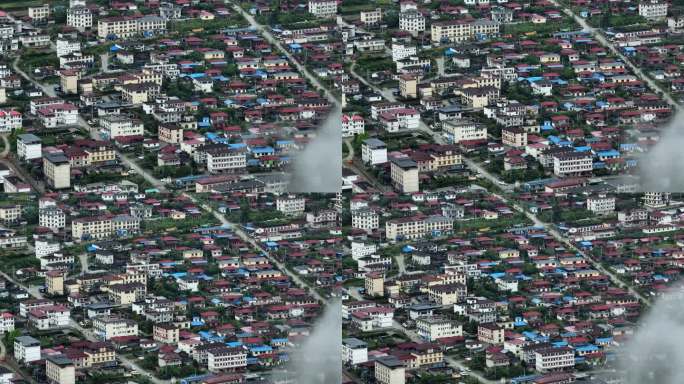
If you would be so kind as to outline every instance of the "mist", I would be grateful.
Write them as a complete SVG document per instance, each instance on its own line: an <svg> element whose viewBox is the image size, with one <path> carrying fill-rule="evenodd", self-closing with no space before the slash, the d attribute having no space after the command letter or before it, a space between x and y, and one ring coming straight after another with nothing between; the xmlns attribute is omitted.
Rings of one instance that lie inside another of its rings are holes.
<svg viewBox="0 0 684 384"><path fill-rule="evenodd" d="M617 363L618 371L622 384L684 384L684 290L680 287L658 299L648 313L642 320L636 332L623 348L618 350L618 359Z"/></svg>
<svg viewBox="0 0 684 384"><path fill-rule="evenodd" d="M336 102L312 141L301 152L296 155L291 168L291 175L288 187L288 192L297 193L336 193L340 191L342 180L342 153L341 122L342 110Z"/></svg>
<svg viewBox="0 0 684 384"><path fill-rule="evenodd" d="M307 338L302 347L291 354L290 361L278 381L283 383L304 384L340 384L342 380L342 362L340 357L342 352L341 348L342 342L341 301L335 300L327 305L323 315L316 323L311 334Z"/></svg>
<svg viewBox="0 0 684 384"><path fill-rule="evenodd" d="M682 172L682 164L684 164L684 113L677 113L672 121L660 131L660 138L656 144L646 153L637 157L638 164L636 173L639 192L680 192L684 191L684 172Z"/></svg>

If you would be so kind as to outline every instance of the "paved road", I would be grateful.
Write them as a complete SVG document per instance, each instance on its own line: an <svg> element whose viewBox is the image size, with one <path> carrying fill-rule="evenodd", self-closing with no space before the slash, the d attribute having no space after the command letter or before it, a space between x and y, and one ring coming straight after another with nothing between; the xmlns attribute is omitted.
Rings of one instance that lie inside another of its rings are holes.
<svg viewBox="0 0 684 384"><path fill-rule="evenodd" d="M253 28L257 30L269 43L275 46L287 57L289 61L293 63L300 73L302 73L317 89L324 92L324 93L331 103L338 103L339 99L313 75L309 71L306 67L299 62L281 43L278 39L273 36L270 31L268 26L264 26L257 21L237 3L231 1L234 10L235 10L243 16Z"/></svg>
<svg viewBox="0 0 684 384"><path fill-rule="evenodd" d="M647 83L652 90L662 93L662 97L672 105L676 110L680 110L682 106L671 97L669 93L665 90L638 67L627 57L611 42L605 38L600 29L592 27L585 20L570 9L556 0L550 0L550 2L560 9L568 16L572 18L586 31L592 34L599 43L610 50L613 54L617 56L640 78Z"/></svg>

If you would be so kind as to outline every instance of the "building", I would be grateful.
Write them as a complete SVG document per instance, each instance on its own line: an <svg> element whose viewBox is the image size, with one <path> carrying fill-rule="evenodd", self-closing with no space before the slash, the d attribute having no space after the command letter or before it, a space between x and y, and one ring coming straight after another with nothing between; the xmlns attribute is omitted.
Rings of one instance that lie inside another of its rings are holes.
<svg viewBox="0 0 684 384"><path fill-rule="evenodd" d="M40 341L30 336L19 336L14 339L14 356L17 361L25 364L34 361L41 360L41 345Z"/></svg>
<svg viewBox="0 0 684 384"><path fill-rule="evenodd" d="M559 176L579 175L583 173L591 172L593 169L593 159L591 153L579 152L563 152L553 156L554 175Z"/></svg>
<svg viewBox="0 0 684 384"><path fill-rule="evenodd" d="M351 137L365 133L365 121L363 117L359 115L355 114L351 115L343 114L341 120L342 118L342 137L344 138Z"/></svg>
<svg viewBox="0 0 684 384"><path fill-rule="evenodd" d="M379 357L375 361L374 369L375 373L375 380L380 384L405 384L406 377L404 364L397 358L393 356Z"/></svg>
<svg viewBox="0 0 684 384"><path fill-rule="evenodd" d="M666 18L668 10L668 3L655 0L639 2L638 11L639 15L647 19L652 20L662 20Z"/></svg>
<svg viewBox="0 0 684 384"><path fill-rule="evenodd" d="M470 22L463 20L452 20L432 23L431 28L431 40L434 42L461 42L473 39L478 36L484 37L489 36L496 36L499 32L499 22L483 19L480 19Z"/></svg>
<svg viewBox="0 0 684 384"><path fill-rule="evenodd" d="M308 0L308 11L315 16L319 17L326 18L334 17L337 13L337 0Z"/></svg>
<svg viewBox="0 0 684 384"><path fill-rule="evenodd" d="M46 376L49 384L75 384L75 367L74 362L63 354L57 355L48 355L46 359Z"/></svg>
<svg viewBox="0 0 684 384"><path fill-rule="evenodd" d="M669 205L671 200L671 193L665 192L645 192L642 199L644 207L649 208L661 208L665 207Z"/></svg>
<svg viewBox="0 0 684 384"><path fill-rule="evenodd" d="M66 214L59 208L55 206L50 206L43 208L39 209L39 226L49 228L54 231L58 231L66 226Z"/></svg>
<svg viewBox="0 0 684 384"><path fill-rule="evenodd" d="M413 160L409 158L391 158L391 179L394 186L397 190L403 193L411 193L420 191L419 184L419 175L418 164Z"/></svg>
<svg viewBox="0 0 684 384"><path fill-rule="evenodd" d="M112 140L118 137L135 136L142 136L144 133L144 124L139 120L122 115L103 116L99 120L103 132L106 137Z"/></svg>
<svg viewBox="0 0 684 384"><path fill-rule="evenodd" d="M6 204L0 205L0 222L3 224L15 224L19 222L22 216L23 209L21 205L15 204Z"/></svg>
<svg viewBox="0 0 684 384"><path fill-rule="evenodd" d="M399 42L392 42L391 46L392 54L392 61L397 62L403 60L412 56L416 56L417 52L417 48L415 45L411 45L407 43L398 41Z"/></svg>
<svg viewBox="0 0 684 384"><path fill-rule="evenodd" d="M209 349L207 352L207 367L210 372L216 372L228 370L230 371L245 368L247 365L247 353L242 347L233 348L225 346L220 346L220 347Z"/></svg>
<svg viewBox="0 0 684 384"><path fill-rule="evenodd" d="M544 348L535 351L534 355L535 369L540 372L559 370L572 367L575 365L575 354L572 348L566 347L550 347Z"/></svg>
<svg viewBox="0 0 684 384"><path fill-rule="evenodd" d="M224 145L221 144L217 145L212 145L205 148L207 169L211 173L217 173L225 171L233 171L246 168L247 164L246 153L241 150L236 150Z"/></svg>
<svg viewBox="0 0 684 384"><path fill-rule="evenodd" d="M65 272L58 270L54 270L46 272L45 283L46 281L46 293L53 295L64 295L64 290Z"/></svg>
<svg viewBox="0 0 684 384"><path fill-rule="evenodd" d="M486 126L472 121L454 120L447 120L443 122L443 129L450 142L455 143L460 143L464 141L481 140L487 140L487 130Z"/></svg>
<svg viewBox="0 0 684 384"><path fill-rule="evenodd" d="M429 341L434 341L441 338L460 336L463 335L462 325L459 324L449 319L437 317L426 316L424 317L419 317L416 321L416 330L419 336Z"/></svg>
<svg viewBox="0 0 684 384"><path fill-rule="evenodd" d="M161 343L172 344L177 344L179 341L180 328L170 323L162 323L160 324L154 324L153 329L153 336L154 340Z"/></svg>
<svg viewBox="0 0 684 384"><path fill-rule="evenodd" d="M69 159L62 153L48 153L43 158L43 172L49 187L56 189L65 189L70 188L71 170Z"/></svg>
<svg viewBox="0 0 684 384"><path fill-rule="evenodd" d="M527 145L528 137L528 133L524 129L517 127L511 127L507 128L503 128L501 134L502 140L502 144L518 148L522 148Z"/></svg>
<svg viewBox="0 0 684 384"><path fill-rule="evenodd" d="M380 297L384 296L384 280L385 278L383 273L375 272L370 272L365 275L365 286L366 294L370 296L376 296Z"/></svg>
<svg viewBox="0 0 684 384"><path fill-rule="evenodd" d="M67 10L67 25L75 28L80 31L84 31L93 27L93 17L92 13L89 8L82 6L78 6L76 7L72 7Z"/></svg>
<svg viewBox="0 0 684 384"><path fill-rule="evenodd" d="M10 132L17 129L21 129L23 120L20 112L13 110L8 110L0 109L0 133Z"/></svg>
<svg viewBox="0 0 684 384"><path fill-rule="evenodd" d="M131 17L123 16L121 17L115 17L100 19L98 21L98 37L102 39L111 38L126 38L141 34L144 35L151 35L162 34L166 32L166 19L156 16Z"/></svg>
<svg viewBox="0 0 684 384"><path fill-rule="evenodd" d="M60 103L58 104L52 104L39 109L37 112L38 117L42 125L46 128L53 128L78 125L78 108L72 104L68 103ZM60 81L64 88L64 92L76 90L75 85L80 75L80 71L64 70L60 72Z"/></svg>
<svg viewBox="0 0 684 384"><path fill-rule="evenodd" d="M484 343L495 345L503 345L504 341L504 328L499 326L495 323L485 323L478 325L478 340Z"/></svg>
<svg viewBox="0 0 684 384"><path fill-rule="evenodd" d="M342 356L344 364L355 365L363 363L368 362L368 349L367 344L363 341L359 339L355 338L346 338L342 340Z"/></svg>
<svg viewBox="0 0 684 384"><path fill-rule="evenodd" d="M50 4L45 4L35 7L28 7L28 17L33 21L45 21L49 18L50 14Z"/></svg>
<svg viewBox="0 0 684 384"><path fill-rule="evenodd" d="M81 46L80 41L72 38L66 37L60 35L55 42L57 55L59 57L70 55L81 51Z"/></svg>
<svg viewBox="0 0 684 384"><path fill-rule="evenodd" d="M77 69L66 69L59 71L59 73L61 90L66 94L78 94L78 83L81 77L81 71ZM52 113L56 115L60 114L68 117L71 115L66 112L62 110L57 111L52 111ZM62 125L67 125L64 123L54 122L55 126L46 125L46 127L52 127ZM69 56L63 56L66 57L70 57L74 54L70 54ZM61 64L60 67L64 67ZM50 115L46 115L46 118ZM71 121L70 124L74 124Z"/></svg>
<svg viewBox="0 0 684 384"><path fill-rule="evenodd" d="M382 12L381 8L376 8L375 10L369 11L360 11L360 22L367 26L372 26L376 25L380 23L382 19Z"/></svg>
<svg viewBox="0 0 684 384"><path fill-rule="evenodd" d="M302 197L294 195L289 195L287 196L281 196L276 199L276 210L288 216L298 216L304 213L305 209L305 199Z"/></svg>
<svg viewBox="0 0 684 384"><path fill-rule="evenodd" d="M408 10L400 13L399 18L399 29L409 32L414 35L416 35L420 32L425 31L426 27L426 19L421 13L416 10Z"/></svg>
<svg viewBox="0 0 684 384"><path fill-rule="evenodd" d="M362 161L367 164L373 166L373 165L382 164L387 162L387 148L385 143L380 140L376 138L371 138L364 140L362 146Z"/></svg>
<svg viewBox="0 0 684 384"><path fill-rule="evenodd" d="M114 216L97 216L77 218L72 221L72 239L79 241L85 239L102 239L110 237L116 234L122 235L139 232L140 227L140 218L125 214Z"/></svg>
<svg viewBox="0 0 684 384"><path fill-rule="evenodd" d="M434 236L438 236L449 233L453 230L453 220L440 215L434 215L432 216L419 216L405 217L388 220L385 224L385 237L390 241L417 239L422 238L429 235Z"/></svg>
<svg viewBox="0 0 684 384"><path fill-rule="evenodd" d="M401 75L399 78L399 88L400 94L403 98L410 99L414 99L418 97L418 77L414 75Z"/></svg>
<svg viewBox="0 0 684 384"><path fill-rule="evenodd" d="M100 316L93 319L93 326L94 332L101 340L108 340L114 337L129 336L138 336L138 326L135 321L112 316Z"/></svg>
<svg viewBox="0 0 684 384"><path fill-rule="evenodd" d="M32 309L28 313L28 319L30 324L37 329L42 330L52 329L60 327L65 327L69 325L70 319L70 309L62 305L47 305Z"/></svg>
<svg viewBox="0 0 684 384"><path fill-rule="evenodd" d="M3 312L1 313L0 314L0 333L4 334L5 333L13 331L15 327L14 315L8 312Z"/></svg>
<svg viewBox="0 0 684 384"><path fill-rule="evenodd" d="M604 194L600 194L598 195L589 197L586 202L587 210L591 211L598 214L609 214L615 211L615 207L616 199L614 196L608 196Z"/></svg>
<svg viewBox="0 0 684 384"><path fill-rule="evenodd" d="M375 210L369 209L356 209L351 211L352 221L352 228L362 229L369 233L374 232L372 231L379 228L379 214Z"/></svg>

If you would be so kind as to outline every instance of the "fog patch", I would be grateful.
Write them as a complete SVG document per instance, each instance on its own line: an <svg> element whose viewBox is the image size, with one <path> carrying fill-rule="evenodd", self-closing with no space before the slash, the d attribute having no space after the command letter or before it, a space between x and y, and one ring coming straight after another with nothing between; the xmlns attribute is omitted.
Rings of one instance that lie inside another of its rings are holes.
<svg viewBox="0 0 684 384"><path fill-rule="evenodd" d="M658 299L645 317L641 319L641 323L636 332L623 348L618 349L617 373L623 384L684 384L684 290L680 287Z"/></svg>
<svg viewBox="0 0 684 384"><path fill-rule="evenodd" d="M338 193L342 183L342 152L341 123L342 109L336 102L311 142L307 144L303 151L295 155L291 168L291 176L288 186L288 192L297 193Z"/></svg>

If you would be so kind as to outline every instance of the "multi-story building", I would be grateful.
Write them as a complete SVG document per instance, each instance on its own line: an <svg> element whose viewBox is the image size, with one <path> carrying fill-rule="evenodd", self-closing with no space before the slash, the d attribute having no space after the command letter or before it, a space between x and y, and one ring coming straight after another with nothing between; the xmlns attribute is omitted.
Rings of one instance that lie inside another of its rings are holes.
<svg viewBox="0 0 684 384"><path fill-rule="evenodd" d="M40 209L39 210L39 226L49 228L56 231L66 227L66 214L59 208L55 206L50 206Z"/></svg>
<svg viewBox="0 0 684 384"><path fill-rule="evenodd" d="M63 189L70 188L71 172L71 168L69 160L63 153L57 152L55 153L48 153L43 158L43 172L48 185L52 188L57 189Z"/></svg>
<svg viewBox="0 0 684 384"><path fill-rule="evenodd" d="M416 10L408 10L408 11L400 13L399 18L399 29L415 34L425 31L426 27L426 22L425 18L421 13Z"/></svg>
<svg viewBox="0 0 684 384"><path fill-rule="evenodd" d="M17 361L23 363L27 363L41 359L41 345L40 341L30 336L19 336L14 339L14 356Z"/></svg>
<svg viewBox="0 0 684 384"><path fill-rule="evenodd" d="M455 143L460 143L464 141L477 140L485 140L487 137L487 128L482 124L470 121L452 120L443 121L443 129L450 142Z"/></svg>
<svg viewBox="0 0 684 384"><path fill-rule="evenodd" d="M10 132L17 129L21 129L23 120L20 112L13 110L0 110L0 133Z"/></svg>
<svg viewBox="0 0 684 384"><path fill-rule="evenodd" d="M0 205L0 222L4 224L13 224L17 223L21 219L23 210L21 205L15 204L7 204L3 205Z"/></svg>
<svg viewBox="0 0 684 384"><path fill-rule="evenodd" d="M60 270L53 270L46 272L45 278L47 293L53 295L60 295L64 294L64 290L65 272Z"/></svg>
<svg viewBox="0 0 684 384"><path fill-rule="evenodd" d="M113 216L97 216L77 218L72 221L72 237L75 241L79 241L83 239L103 239L118 234L124 235L140 231L140 219L126 214Z"/></svg>
<svg viewBox="0 0 684 384"><path fill-rule="evenodd" d="M144 133L144 124L139 120L121 115L113 115L111 116L106 116L99 119L103 132L109 139L114 139L118 137L133 136L142 136Z"/></svg>
<svg viewBox="0 0 684 384"><path fill-rule="evenodd" d="M48 355L46 359L46 376L49 384L75 384L75 367L74 362L63 354L59 354L57 355Z"/></svg>
<svg viewBox="0 0 684 384"><path fill-rule="evenodd" d="M438 236L449 233L453 230L453 221L441 215L435 215L431 216L419 216L405 217L389 220L385 224L385 234L387 239L394 241L401 239L415 239L424 237L429 235L434 236Z"/></svg>
<svg viewBox="0 0 684 384"><path fill-rule="evenodd" d="M615 206L616 198L613 196L609 196L604 194L601 194L589 197L588 197L586 202L587 210L591 211L598 214L607 214L611 213L615 211Z"/></svg>
<svg viewBox="0 0 684 384"><path fill-rule="evenodd" d="M31 133L26 133L17 136L17 154L21 160L27 160L40 159L43 155L42 150L42 146L41 141L39 137Z"/></svg>
<svg viewBox="0 0 684 384"><path fill-rule="evenodd" d="M381 8L376 8L375 10L367 11L360 11L360 20L364 25L368 26L372 26L376 25L380 23L382 19L382 12Z"/></svg>
<svg viewBox="0 0 684 384"><path fill-rule="evenodd" d="M89 8L82 6L78 6L76 7L72 7L67 10L67 25L75 28L82 31L92 28L93 24L93 17L92 13Z"/></svg>
<svg viewBox="0 0 684 384"><path fill-rule="evenodd" d="M393 356L389 356L385 357L376 358L374 369L375 375L375 380L380 384L405 384L406 376L404 364L397 358Z"/></svg>
<svg viewBox="0 0 684 384"><path fill-rule="evenodd" d="M524 129L517 127L511 127L502 129L501 135L503 144L514 147L519 148L525 147L527 145L528 133Z"/></svg>
<svg viewBox="0 0 684 384"><path fill-rule="evenodd" d="M342 350L343 362L350 365L355 365L364 363L368 361L368 349L367 344L363 341L359 339L355 338L346 338L342 340Z"/></svg>
<svg viewBox="0 0 684 384"><path fill-rule="evenodd" d="M55 45L56 47L57 56L61 57L73 54L81 51L81 46L80 41L66 36L61 36L57 38Z"/></svg>
<svg viewBox="0 0 684 384"><path fill-rule="evenodd" d="M575 364L575 354L572 348L566 347L549 347L547 348L543 348L535 351L534 355L535 369L538 371L543 372L563 369L573 367Z"/></svg>
<svg viewBox="0 0 684 384"><path fill-rule="evenodd" d="M231 348L226 346L220 346L220 347L209 349L207 352L207 366L209 371L214 372L229 370L235 370L243 368L247 366L247 353L244 349L239 347L235 348Z"/></svg>
<svg viewBox="0 0 684 384"><path fill-rule="evenodd" d="M138 336L138 326L135 321L113 316L99 316L93 319L93 328L96 335L103 340L108 340L114 337L127 336Z"/></svg>
<svg viewBox="0 0 684 384"><path fill-rule="evenodd" d="M50 15L50 4L45 4L35 7L28 7L28 17L33 21L44 21L48 19Z"/></svg>
<svg viewBox="0 0 684 384"><path fill-rule="evenodd" d="M432 23L431 28L431 40L434 42L460 42L472 39L478 36L496 36L499 32L499 23L494 21L483 19L479 19L471 22L463 20L452 20Z"/></svg>
<svg viewBox="0 0 684 384"><path fill-rule="evenodd" d="M61 305L48 305L36 308L29 311L28 314L29 323L37 329L44 330L68 326L70 321L70 311L68 307Z"/></svg>
<svg viewBox="0 0 684 384"><path fill-rule="evenodd" d="M397 190L403 193L411 193L420 191L419 184L419 175L418 164L413 160L409 158L391 158L391 179L394 186Z"/></svg>
<svg viewBox="0 0 684 384"><path fill-rule="evenodd" d="M650 20L662 20L666 18L668 10L668 3L655 0L639 2L638 8L638 12L640 16Z"/></svg>
<svg viewBox="0 0 684 384"><path fill-rule="evenodd" d="M391 46L392 54L392 60L395 62L405 59L412 56L416 56L417 52L417 48L415 45L411 45L407 43L399 41L400 42L392 42Z"/></svg>
<svg viewBox="0 0 684 384"><path fill-rule="evenodd" d="M384 296L384 283L385 277L383 273L377 272L370 272L365 274L364 284L367 295L372 296Z"/></svg>
<svg viewBox="0 0 684 384"><path fill-rule="evenodd" d="M4 312L0 313L0 333L4 333L14 331L15 327L14 315L8 312Z"/></svg>
<svg viewBox="0 0 684 384"><path fill-rule="evenodd" d="M342 137L344 138L362 134L365 132L365 121L363 117L359 115L355 114L351 115L343 114L342 117Z"/></svg>
<svg viewBox="0 0 684 384"><path fill-rule="evenodd" d="M374 230L379 228L379 214L375 210L366 208L364 209L356 209L351 212L352 218L352 228L362 229L370 233Z"/></svg>
<svg viewBox="0 0 684 384"><path fill-rule="evenodd" d="M161 324L154 324L153 331L153 336L154 340L161 343L172 344L177 344L179 340L179 335L180 329L175 325L171 323L163 323Z"/></svg>
<svg viewBox="0 0 684 384"><path fill-rule="evenodd" d="M125 38L134 36L139 34L150 35L162 34L166 32L166 25L167 21L163 18L156 16L145 16L141 17L115 17L102 19L98 20L98 37L103 39L112 37L117 38Z"/></svg>
<svg viewBox="0 0 684 384"><path fill-rule="evenodd" d="M160 141L172 144L176 144L181 142L183 138L183 129L181 126L173 124L165 124L159 126L158 133L158 137Z"/></svg>
<svg viewBox="0 0 684 384"><path fill-rule="evenodd" d="M320 17L327 18L334 17L337 13L337 0L308 0L308 11L315 16Z"/></svg>
<svg viewBox="0 0 684 384"><path fill-rule="evenodd" d="M642 199L644 207L649 208L660 208L665 207L669 205L671 200L671 193L665 192L646 192Z"/></svg>
<svg viewBox="0 0 684 384"><path fill-rule="evenodd" d="M68 103L63 103L59 104L53 104L40 109L37 112L38 117L45 128L52 128L77 125L78 119L78 109L75 105Z"/></svg>
<svg viewBox="0 0 684 384"><path fill-rule="evenodd" d="M554 174L558 176L579 175L583 173L591 172L593 169L593 159L591 153L581 152L564 152L554 155L553 158Z"/></svg>
<svg viewBox="0 0 684 384"><path fill-rule="evenodd" d="M462 325L457 323L452 320L444 318L428 316L420 317L416 320L416 329L419 336L429 341L433 341L441 338L459 336L463 336Z"/></svg>
<svg viewBox="0 0 684 384"><path fill-rule="evenodd" d="M502 345L504 341L504 328L500 326L495 323L487 323L483 324L478 324L478 340L482 342L494 345Z"/></svg>
<svg viewBox="0 0 684 384"><path fill-rule="evenodd" d="M365 140L362 145L362 161L367 164L371 165L382 164L387 162L387 148L385 143L380 140L376 138L370 138Z"/></svg>
<svg viewBox="0 0 684 384"><path fill-rule="evenodd" d="M406 74L399 76L399 88L400 94L403 98L410 99L414 99L418 97L418 77L410 74Z"/></svg>
<svg viewBox="0 0 684 384"><path fill-rule="evenodd" d="M217 173L225 171L235 171L245 169L247 164L246 159L246 153L243 151L234 149L222 144L216 145L209 145L205 147L207 170L211 173Z"/></svg>
<svg viewBox="0 0 684 384"><path fill-rule="evenodd" d="M282 196L276 199L276 209L286 215L291 216L298 216L304 213L305 209L305 200L303 197L292 195Z"/></svg>

